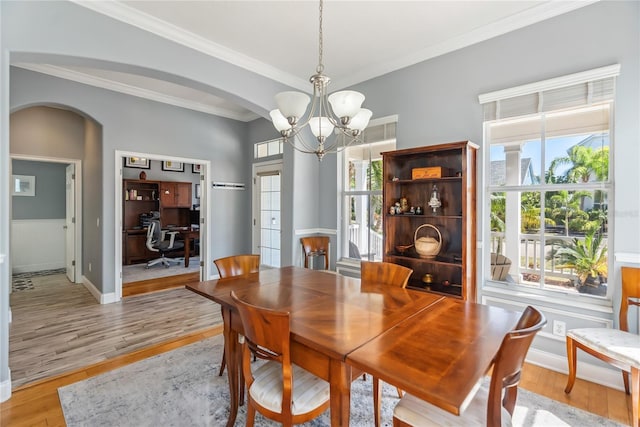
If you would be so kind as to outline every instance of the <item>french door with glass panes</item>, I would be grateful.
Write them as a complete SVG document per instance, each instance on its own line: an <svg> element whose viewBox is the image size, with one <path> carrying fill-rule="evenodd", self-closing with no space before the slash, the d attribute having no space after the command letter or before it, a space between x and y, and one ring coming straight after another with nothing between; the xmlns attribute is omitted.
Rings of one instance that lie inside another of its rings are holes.
<svg viewBox="0 0 640 427"><path fill-rule="evenodd" d="M276 165L255 166L256 172L254 182L254 252L258 252L261 256L261 265L273 267L281 267L281 209L280 205L281 183L281 168Z"/></svg>

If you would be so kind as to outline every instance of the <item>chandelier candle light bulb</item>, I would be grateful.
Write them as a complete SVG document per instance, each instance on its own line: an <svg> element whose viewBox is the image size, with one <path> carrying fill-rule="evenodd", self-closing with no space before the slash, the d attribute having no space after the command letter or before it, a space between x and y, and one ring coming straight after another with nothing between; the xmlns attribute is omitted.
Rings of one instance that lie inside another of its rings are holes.
<svg viewBox="0 0 640 427"><path fill-rule="evenodd" d="M295 149L304 153L314 153L320 161L326 153L338 152L355 142L367 126L372 115L371 111L362 107L365 97L362 93L350 90L338 91L328 96L327 87L330 82L330 78L323 74L324 68L323 61L323 30L322 26L323 0L319 1L319 60L315 74L309 78L313 86L313 97L300 92L288 91L279 93L274 97L278 108L269 112L274 126L284 139ZM308 125L317 142L312 144L306 143L300 131ZM327 139L332 133L341 134L346 138L334 137L332 142ZM309 103L311 103L310 111L306 114Z"/></svg>

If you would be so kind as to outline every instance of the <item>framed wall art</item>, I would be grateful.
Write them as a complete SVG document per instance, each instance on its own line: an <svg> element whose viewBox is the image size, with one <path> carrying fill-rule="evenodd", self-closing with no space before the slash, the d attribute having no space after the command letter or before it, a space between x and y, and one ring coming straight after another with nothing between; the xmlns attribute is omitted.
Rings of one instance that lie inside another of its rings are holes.
<svg viewBox="0 0 640 427"><path fill-rule="evenodd" d="M126 157L125 160L125 167L135 168L150 169L150 160L146 158L136 157Z"/></svg>
<svg viewBox="0 0 640 427"><path fill-rule="evenodd" d="M12 196L35 196L35 176L16 175L12 175Z"/></svg>
<svg viewBox="0 0 640 427"><path fill-rule="evenodd" d="M173 171L184 172L184 164L185 163L168 160L170 161L162 161L162 170L165 171Z"/></svg>
<svg viewBox="0 0 640 427"><path fill-rule="evenodd" d="M198 164L192 164L192 172L195 173L201 173L202 167L202 165Z"/></svg>

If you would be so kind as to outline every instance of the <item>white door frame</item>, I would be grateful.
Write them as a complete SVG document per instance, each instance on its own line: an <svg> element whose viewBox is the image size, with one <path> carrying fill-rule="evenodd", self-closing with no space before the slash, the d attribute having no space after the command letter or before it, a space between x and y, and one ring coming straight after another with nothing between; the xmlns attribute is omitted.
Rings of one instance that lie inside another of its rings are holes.
<svg viewBox="0 0 640 427"><path fill-rule="evenodd" d="M201 261L209 259L209 244L212 240L211 231L207 225L210 217L209 199L211 188L207 183L211 182L211 161L184 157L115 150L115 178L114 182L115 188L115 256L115 297L114 302L120 301L122 297L122 234L123 230L122 217L123 201L122 187L123 177L122 173L124 157L139 157L159 161L168 160L177 162L198 164L202 166L201 178L200 213L201 220L200 227L200 258L201 262L200 275L200 281L210 278L210 263Z"/></svg>
<svg viewBox="0 0 640 427"><path fill-rule="evenodd" d="M28 155L10 154L10 160L17 160L36 161L52 163L73 164L75 168L75 206L74 213L75 217L74 230L75 240L74 238L75 267L74 271L75 283L82 283L82 217L82 161L77 159L60 158L40 156ZM12 173L12 161L11 164L10 173Z"/></svg>
<svg viewBox="0 0 640 427"><path fill-rule="evenodd" d="M274 160L262 162L252 164L252 175L253 179L252 192L252 213L253 217L252 226L252 253L257 254L261 254L260 245L261 241L260 230L260 204L257 179L259 174L274 172L278 172L282 177L283 167L283 160ZM280 189L282 191L282 183ZM282 249L282 241L280 246Z"/></svg>
<svg viewBox="0 0 640 427"><path fill-rule="evenodd" d="M76 179L75 164L72 163L67 165L65 169L65 224L64 228L65 232L65 264L66 274L70 281L75 282L75 264L76 260L75 247L74 243L76 230L74 225L76 220L75 215L75 181ZM69 181L72 187L68 187Z"/></svg>

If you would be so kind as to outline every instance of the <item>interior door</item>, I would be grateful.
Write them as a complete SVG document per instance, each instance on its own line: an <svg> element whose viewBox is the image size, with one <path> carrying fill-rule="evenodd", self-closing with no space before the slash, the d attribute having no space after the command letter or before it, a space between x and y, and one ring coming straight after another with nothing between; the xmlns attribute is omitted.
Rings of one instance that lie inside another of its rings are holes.
<svg viewBox="0 0 640 427"><path fill-rule="evenodd" d="M75 232L76 234L75 225L75 164L69 164L66 168L66 205L65 234L65 258L66 274L69 280L75 284Z"/></svg>

